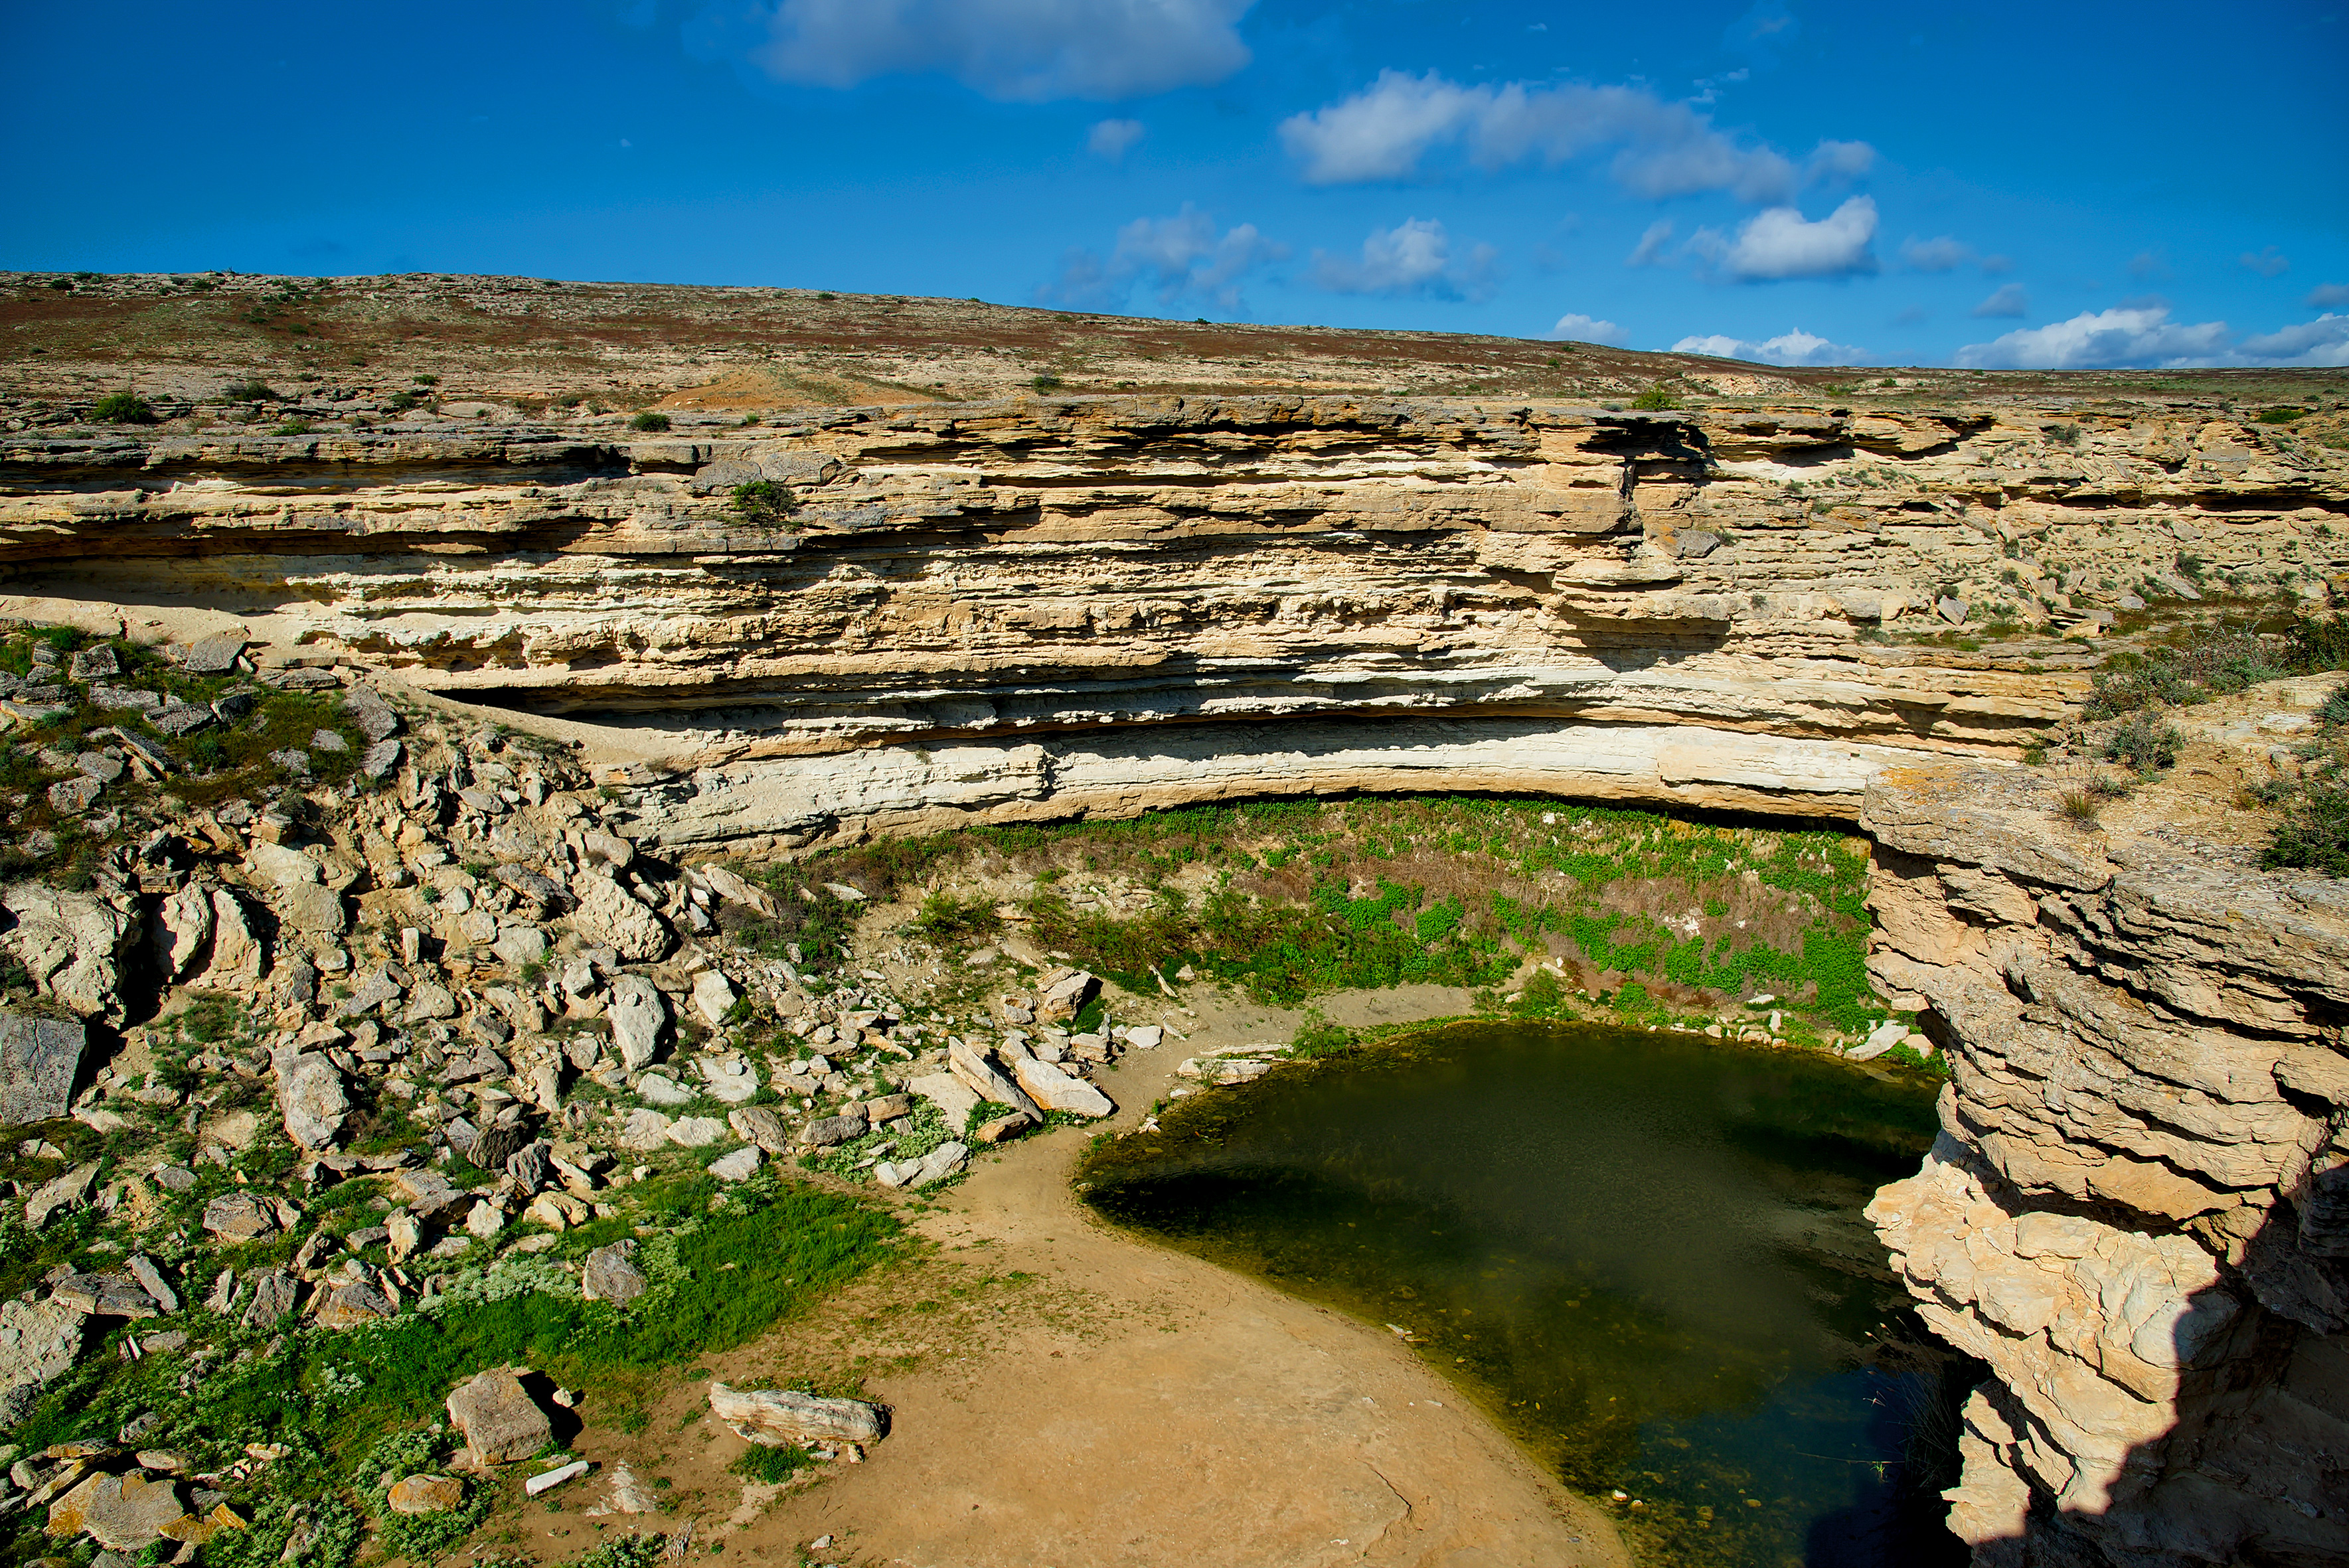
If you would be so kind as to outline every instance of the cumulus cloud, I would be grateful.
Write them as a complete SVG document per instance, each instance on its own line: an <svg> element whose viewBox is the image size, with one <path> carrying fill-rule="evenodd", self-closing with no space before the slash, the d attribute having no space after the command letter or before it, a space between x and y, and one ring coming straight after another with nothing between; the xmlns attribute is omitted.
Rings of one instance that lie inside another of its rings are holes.
<svg viewBox="0 0 2349 1568"><path fill-rule="evenodd" d="M1164 305L1187 295L1199 296L1229 312L1245 308L1240 288L1246 276L1263 264L1287 257L1288 248L1266 238L1253 224L1241 224L1219 233L1213 216L1186 203L1177 214L1163 218L1139 218L1123 227L1109 257L1081 247L1068 252L1058 280L1035 291L1039 303L1109 311L1122 307L1137 285L1147 284Z"/></svg>
<svg viewBox="0 0 2349 1568"><path fill-rule="evenodd" d="M2240 265L2264 277L2274 277L2288 270L2290 263L2287 258L2279 253L2275 246L2270 245L2259 253L2245 252L2238 258Z"/></svg>
<svg viewBox="0 0 2349 1568"><path fill-rule="evenodd" d="M1855 346L1843 346L1797 328L1758 343L1723 335L1684 337L1672 346L1672 352L1760 362L1783 366L1830 366L1866 363L1867 351Z"/></svg>
<svg viewBox="0 0 2349 1568"><path fill-rule="evenodd" d="M2190 362L2208 361L2229 351L2231 335L2224 322L2187 325L2170 322L2168 305L2147 303L2082 314L2044 327L2012 331L1989 343L1965 346L1955 356L1958 366L1972 368L2104 368L2153 366L2178 368Z"/></svg>
<svg viewBox="0 0 2349 1568"><path fill-rule="evenodd" d="M1689 247L1729 276L1744 281L1777 281L1803 278L1837 278L1878 271L1872 243L1878 226L1878 211L1870 197L1851 197L1826 218L1810 222L1795 207L1773 207L1757 214L1740 228L1733 241L1713 230L1700 230Z"/></svg>
<svg viewBox="0 0 2349 1568"><path fill-rule="evenodd" d="M2139 251L2127 264L2127 270L2132 277L2142 281L2159 281L2170 278L2174 273L2167 257L2165 247L2156 247Z"/></svg>
<svg viewBox="0 0 2349 1568"><path fill-rule="evenodd" d="M2282 329L2278 332L2247 337L2236 346L2234 363L2326 367L2349 366L2349 316L2327 313L2313 321Z"/></svg>
<svg viewBox="0 0 2349 1568"><path fill-rule="evenodd" d="M1143 139L1147 129L1141 121L1128 119L1112 119L1098 122L1090 129L1086 144L1090 152L1112 163L1121 163L1128 151Z"/></svg>
<svg viewBox="0 0 2349 1568"><path fill-rule="evenodd" d="M1552 166L1602 149L1615 149L1611 174L1625 188L1651 200L1719 190L1755 204L1786 201L1806 181L1862 174L1873 163L1874 150L1863 142L1825 141L1801 164L1767 145L1750 144L1713 128L1710 119L1686 103L1666 101L1642 87L1581 83L1462 86L1432 70L1422 77L1388 69L1369 88L1281 123L1279 136L1310 183L1340 184L1408 179L1438 149L1457 149L1475 166L1492 170L1532 159Z"/></svg>
<svg viewBox="0 0 2349 1568"><path fill-rule="evenodd" d="M1061 98L1119 99L1224 79L1248 63L1251 56L1235 28L1253 0L779 0L756 8L766 36L752 51L751 58L778 80L842 88L891 74L940 72L993 98L1033 102Z"/></svg>
<svg viewBox="0 0 2349 1568"><path fill-rule="evenodd" d="M2313 288L2302 303L2311 308L2345 304L2349 304L2349 284L2323 284Z"/></svg>
<svg viewBox="0 0 2349 1568"><path fill-rule="evenodd" d="M1545 336L1549 339L1587 342L1620 346L1628 343L1629 332L1615 323L1578 313L1570 313L1561 316Z"/></svg>
<svg viewBox="0 0 2349 1568"><path fill-rule="evenodd" d="M1438 221L1410 218L1390 230L1374 230L1364 241L1359 257L1343 257L1316 251L1313 281L1326 291L1347 294L1413 294L1434 298L1482 300L1490 297L1497 283L1497 253L1490 244L1474 243L1464 256L1454 258L1445 227Z"/></svg>
<svg viewBox="0 0 2349 1568"><path fill-rule="evenodd" d="M2019 318L2029 315L2029 296L2021 284L2009 284L1999 288L1974 307L1970 315L1979 318Z"/></svg>
<svg viewBox="0 0 2349 1568"><path fill-rule="evenodd" d="M1625 258L1625 266L1640 267L1661 264L1666 247L1675 232L1674 223L1670 220L1660 220L1649 225L1633 251Z"/></svg>

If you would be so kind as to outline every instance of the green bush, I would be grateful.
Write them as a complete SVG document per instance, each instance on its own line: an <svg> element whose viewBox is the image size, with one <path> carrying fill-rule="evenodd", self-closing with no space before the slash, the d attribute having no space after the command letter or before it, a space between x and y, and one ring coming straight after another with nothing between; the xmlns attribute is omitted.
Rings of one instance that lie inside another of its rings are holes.
<svg viewBox="0 0 2349 1568"><path fill-rule="evenodd" d="M1064 384L1062 378L1056 375L1048 372L1039 374L1033 377L1030 384L1037 392L1047 393L1061 389Z"/></svg>
<svg viewBox="0 0 2349 1568"><path fill-rule="evenodd" d="M98 400L92 407L91 416L96 421L122 424L151 424L157 422L157 416L148 401L132 392L122 391L110 394Z"/></svg>
<svg viewBox="0 0 2349 1568"><path fill-rule="evenodd" d="M2292 671L2303 674L2349 668L2349 612L2321 615L2296 614L2284 633L2284 661Z"/></svg>
<svg viewBox="0 0 2349 1568"><path fill-rule="evenodd" d="M790 514L795 508L795 500L788 489L776 481L762 479L739 484L730 491L729 504L731 510L747 520L763 525L772 525Z"/></svg>
<svg viewBox="0 0 2349 1568"><path fill-rule="evenodd" d="M774 1447L753 1444L727 1467L730 1472L757 1483L777 1485L813 1461L813 1456L799 1446L789 1444Z"/></svg>
<svg viewBox="0 0 2349 1568"><path fill-rule="evenodd" d="M273 388L258 378L249 377L229 384L222 389L220 396L222 401L242 402L258 402L276 399L280 395Z"/></svg>
<svg viewBox="0 0 2349 1568"><path fill-rule="evenodd" d="M2131 717L2107 738L2102 753L2106 760L2122 763L2142 778L2174 767L2185 738L2175 726L2142 711Z"/></svg>
<svg viewBox="0 0 2349 1568"><path fill-rule="evenodd" d="M916 930L936 943L988 936L1000 929L1001 921L992 902L983 897L960 902L940 892L926 896L914 923Z"/></svg>
<svg viewBox="0 0 2349 1568"><path fill-rule="evenodd" d="M2261 861L2267 869L2292 868L2313 870L2335 878L2349 878L2349 784L2331 780L2308 786L2290 804Z"/></svg>
<svg viewBox="0 0 2349 1568"><path fill-rule="evenodd" d="M667 415L650 411L644 411L636 414L629 422L629 428L639 432L665 432L670 429L671 422Z"/></svg>
<svg viewBox="0 0 2349 1568"><path fill-rule="evenodd" d="M1636 409L1652 411L1676 409L1682 406L1681 399L1659 382L1653 382L1634 398L1631 407Z"/></svg>

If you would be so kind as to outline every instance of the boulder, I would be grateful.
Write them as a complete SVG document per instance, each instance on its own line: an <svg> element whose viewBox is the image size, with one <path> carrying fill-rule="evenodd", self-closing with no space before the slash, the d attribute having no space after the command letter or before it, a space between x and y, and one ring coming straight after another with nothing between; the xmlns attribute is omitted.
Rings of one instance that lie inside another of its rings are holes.
<svg viewBox="0 0 2349 1568"><path fill-rule="evenodd" d="M61 815L80 815L97 803L105 787L103 779L86 774L82 774L51 784L46 795L52 810Z"/></svg>
<svg viewBox="0 0 2349 1568"><path fill-rule="evenodd" d="M248 990L258 985L267 969L263 950L238 896L223 887L211 890L213 921L210 954L200 978L207 986L235 991Z"/></svg>
<svg viewBox="0 0 2349 1568"><path fill-rule="evenodd" d="M667 1130L668 1142L688 1149L707 1147L721 1140L728 1130L725 1123L713 1118L682 1118L670 1124Z"/></svg>
<svg viewBox="0 0 2349 1568"><path fill-rule="evenodd" d="M937 1108L949 1129L958 1130L967 1126L971 1113L980 1102L981 1098L953 1073L934 1073L919 1076L907 1081L906 1088Z"/></svg>
<svg viewBox="0 0 2349 1568"><path fill-rule="evenodd" d="M474 1462L486 1465L507 1463L531 1457L553 1439L550 1419L531 1397L513 1369L501 1367L483 1371L454 1390L445 1401L451 1421L463 1437Z"/></svg>
<svg viewBox="0 0 2349 1568"><path fill-rule="evenodd" d="M274 1054L277 1102L285 1131L299 1147L314 1152L330 1149L340 1134L350 1108L340 1069L323 1053L282 1048Z"/></svg>
<svg viewBox="0 0 2349 1568"><path fill-rule="evenodd" d="M180 1299L157 1264L144 1254L134 1254L127 1260L126 1267L141 1290L166 1315L175 1313L180 1309Z"/></svg>
<svg viewBox="0 0 2349 1568"><path fill-rule="evenodd" d="M753 1099L760 1090L761 1081L757 1072L747 1061L702 1058L697 1064L706 1082L708 1094L728 1104L741 1105Z"/></svg>
<svg viewBox="0 0 2349 1568"><path fill-rule="evenodd" d="M67 1116L88 1033L84 1023L0 1010L0 1126L13 1127Z"/></svg>
<svg viewBox="0 0 2349 1568"><path fill-rule="evenodd" d="M83 1339L83 1315L51 1302L30 1303L12 1298L0 1302L0 1424L12 1424L16 1418L4 1414L73 1367Z"/></svg>
<svg viewBox="0 0 2349 1568"><path fill-rule="evenodd" d="M549 954L550 946L545 934L533 926L509 925L501 928L498 936L492 945L493 952L510 967L519 969L534 963L543 963Z"/></svg>
<svg viewBox="0 0 2349 1568"><path fill-rule="evenodd" d="M739 998L735 988L724 975L714 969L702 971L696 978L691 997L694 1007L712 1027L721 1024Z"/></svg>
<svg viewBox="0 0 2349 1568"><path fill-rule="evenodd" d="M200 676L219 676L233 673L245 645L244 637L233 634L222 634L204 638L188 646L182 657L182 667L188 675Z"/></svg>
<svg viewBox="0 0 2349 1568"><path fill-rule="evenodd" d="M607 1011L614 1044L621 1056L625 1070L636 1071L651 1062L668 1018L667 1005L657 987L646 976L625 973L612 980Z"/></svg>
<svg viewBox="0 0 2349 1568"><path fill-rule="evenodd" d="M267 1236L279 1229L274 1208L250 1193L241 1191L223 1194L209 1202L201 1219L203 1231L232 1243L250 1242Z"/></svg>
<svg viewBox="0 0 2349 1568"><path fill-rule="evenodd" d="M27 1229L38 1230L57 1211L75 1206L85 1201L93 1184L98 1169L97 1162L91 1161L73 1168L39 1187L25 1202L25 1216Z"/></svg>
<svg viewBox="0 0 2349 1568"><path fill-rule="evenodd" d="M579 901L571 916L573 928L585 944L613 948L624 960L642 962L658 959L669 950L671 935L657 915L640 903L610 876L584 872L574 886Z"/></svg>
<svg viewBox="0 0 2349 1568"><path fill-rule="evenodd" d="M187 1513L172 1480L150 1480L139 1475L99 1472L85 1480L50 1504L46 1532L54 1538L69 1538L86 1533L108 1551L137 1553L163 1538L163 1527L181 1519Z"/></svg>
<svg viewBox="0 0 2349 1568"><path fill-rule="evenodd" d="M1126 1036L1126 1043L1131 1047L1143 1049L1154 1048L1162 1043L1164 1037L1164 1031L1162 1026L1143 1026L1130 1030Z"/></svg>
<svg viewBox="0 0 2349 1568"><path fill-rule="evenodd" d="M398 1309L386 1294L371 1282L355 1281L330 1291L319 1304L315 1320L320 1327L347 1327L392 1317Z"/></svg>
<svg viewBox="0 0 2349 1568"><path fill-rule="evenodd" d="M443 1512L460 1506L465 1499L462 1481L454 1478L432 1475L413 1475L395 1482L387 1491L387 1504L393 1512L413 1516Z"/></svg>
<svg viewBox="0 0 2349 1568"><path fill-rule="evenodd" d="M820 1397L782 1389L738 1391L723 1383L712 1382L708 1396L712 1413L742 1438L761 1446L776 1447L816 1442L872 1444L882 1439L888 1430L886 1413L881 1407L862 1400Z"/></svg>
<svg viewBox="0 0 2349 1568"><path fill-rule="evenodd" d="M241 1319L247 1329L261 1330L272 1327L298 1304L301 1289L300 1280L288 1270L270 1268L252 1277L253 1293Z"/></svg>
<svg viewBox="0 0 2349 1568"><path fill-rule="evenodd" d="M398 765L402 753L401 743L395 739L386 739L367 747L361 754L358 767L361 775L371 780L378 781L387 779Z"/></svg>
<svg viewBox="0 0 2349 1568"><path fill-rule="evenodd" d="M0 944L15 956L36 989L85 1017L102 1015L120 1019L119 977L121 965L136 930L129 918L99 897L35 882L19 882L0 890L0 908L8 918L0 921Z"/></svg>
<svg viewBox="0 0 2349 1568"><path fill-rule="evenodd" d="M192 882L162 901L150 923L150 938L163 978L175 982L190 973L212 934L216 919L209 888Z"/></svg>
<svg viewBox="0 0 2349 1568"><path fill-rule="evenodd" d="M1040 1023L1052 1023L1073 1018L1098 992L1100 981L1089 973L1078 971L1065 975L1045 986L1034 1008L1036 1020Z"/></svg>
<svg viewBox="0 0 2349 1568"><path fill-rule="evenodd" d="M1027 1094L984 1056L968 1045L958 1042L949 1045L947 1062L951 1074L980 1099L1007 1105L1041 1119L1042 1113Z"/></svg>
<svg viewBox="0 0 2349 1568"><path fill-rule="evenodd" d="M638 1077L635 1088L639 1097L648 1104L674 1109L689 1104L698 1097L666 1074L647 1072Z"/></svg>
<svg viewBox="0 0 2349 1568"><path fill-rule="evenodd" d="M368 686L361 685L349 687L342 702L343 707L353 715L363 736L370 742L379 743L400 732L403 721L378 693Z"/></svg>
<svg viewBox="0 0 2349 1568"><path fill-rule="evenodd" d="M728 1124L736 1136L771 1154L789 1153L792 1144L789 1129L779 1115L769 1107L741 1108L729 1114Z"/></svg>
<svg viewBox="0 0 2349 1568"><path fill-rule="evenodd" d="M627 1112L616 1139L618 1147L630 1151L646 1152L667 1146L672 1120L657 1110L638 1107Z"/></svg>
<svg viewBox="0 0 2349 1568"><path fill-rule="evenodd" d="M738 1149L713 1161L706 1168L709 1174L722 1181L730 1182L746 1180L757 1171L765 1157L755 1145Z"/></svg>
<svg viewBox="0 0 2349 1568"><path fill-rule="evenodd" d="M1098 1088L1067 1074L1058 1066L1027 1056L1019 1056L1011 1064L1020 1088L1042 1109L1096 1119L1111 1116L1116 1108Z"/></svg>
<svg viewBox="0 0 2349 1568"><path fill-rule="evenodd" d="M859 1107L843 1114L813 1119L802 1129L799 1137L802 1143L819 1148L837 1146L864 1136L870 1128L863 1108Z"/></svg>
<svg viewBox="0 0 2349 1568"><path fill-rule="evenodd" d="M582 1295L588 1300L601 1300L624 1305L645 1293L648 1284L632 1261L637 1243L630 1238L589 1252L584 1263L581 1279Z"/></svg>
<svg viewBox="0 0 2349 1568"><path fill-rule="evenodd" d="M159 1316L159 1307L134 1281L126 1275L73 1274L57 1280L52 1288L51 1300L89 1315L142 1319Z"/></svg>
<svg viewBox="0 0 2349 1568"><path fill-rule="evenodd" d="M320 883L323 877L323 868L316 858L279 843L263 840L254 842L247 851L247 865L254 876L281 889Z"/></svg>
<svg viewBox="0 0 2349 1568"><path fill-rule="evenodd" d="M328 886L304 883L284 889L279 902L283 921L294 930L316 934L339 934L347 929L347 921L341 894Z"/></svg>

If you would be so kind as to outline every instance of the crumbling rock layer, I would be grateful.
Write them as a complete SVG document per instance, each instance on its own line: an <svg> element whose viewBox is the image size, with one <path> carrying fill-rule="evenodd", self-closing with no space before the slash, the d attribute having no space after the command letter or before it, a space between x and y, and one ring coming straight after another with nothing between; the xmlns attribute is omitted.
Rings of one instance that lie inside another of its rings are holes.
<svg viewBox="0 0 2349 1568"><path fill-rule="evenodd" d="M15 594L233 616L285 656L352 659L452 697L622 728L678 781L730 769L724 832L806 843L920 814L1065 815L1257 789L1244 767L1205 777L1198 756L1329 754L1351 759L1297 774L1304 788L1380 772L1445 788L1445 745L1526 741L1527 756L1499 774L1463 750L1459 776L1683 804L1850 814L1868 763L1939 754L2009 755L2085 689L2077 652L2049 643L2035 660L1894 645L1882 634L2002 615L2047 631L2088 627L2128 593L2195 593L2177 564L2290 587L2349 563L2349 474L2332 452L2208 417L1716 410L1661 414L1337 399L1146 397L841 410L750 430L719 423L646 438L429 421L323 435L21 436L0 441L0 564ZM877 748L875 797L750 812L741 801L804 792L802 758ZM647 818L644 831L691 839L719 830L688 799L676 825ZM1036 773L1082 775L1095 762L1131 776L1106 792ZM762 480L778 510L744 512L735 489ZM927 763L951 747L972 753L951 771Z"/></svg>
<svg viewBox="0 0 2349 1568"><path fill-rule="evenodd" d="M1964 1469L1950 1519L1984 1565L2340 1563L2349 1549L2349 884L2303 872L2260 872L2246 855L2170 827L2095 835L2056 826L2054 787L2039 772L1949 766L1885 769L1868 786L1861 822L1878 842L1871 900L1881 928L1869 965L1879 987L1926 1015L1952 1067L1940 1138L1920 1175L1883 1189L1869 1211L1931 1327L1991 1368L1965 1409Z"/></svg>

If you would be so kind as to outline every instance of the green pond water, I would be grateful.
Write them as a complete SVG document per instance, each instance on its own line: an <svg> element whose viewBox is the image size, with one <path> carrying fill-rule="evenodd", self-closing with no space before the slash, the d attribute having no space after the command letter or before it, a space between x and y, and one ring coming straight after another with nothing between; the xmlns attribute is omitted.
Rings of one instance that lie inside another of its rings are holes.
<svg viewBox="0 0 2349 1568"><path fill-rule="evenodd" d="M1088 1202L1112 1221L1306 1296L1410 1332L1417 1347L1574 1488L1606 1502L1644 1563L1847 1567L1962 1563L1966 1553L1940 1525L1951 1398L1966 1369L1922 1335L1861 1211L1876 1186L1914 1171L1934 1132L1931 1082L1871 1076L1822 1057L1595 1026L1506 1024L1444 1028L1180 1101L1158 1131L1103 1143L1079 1173Z"/></svg>

